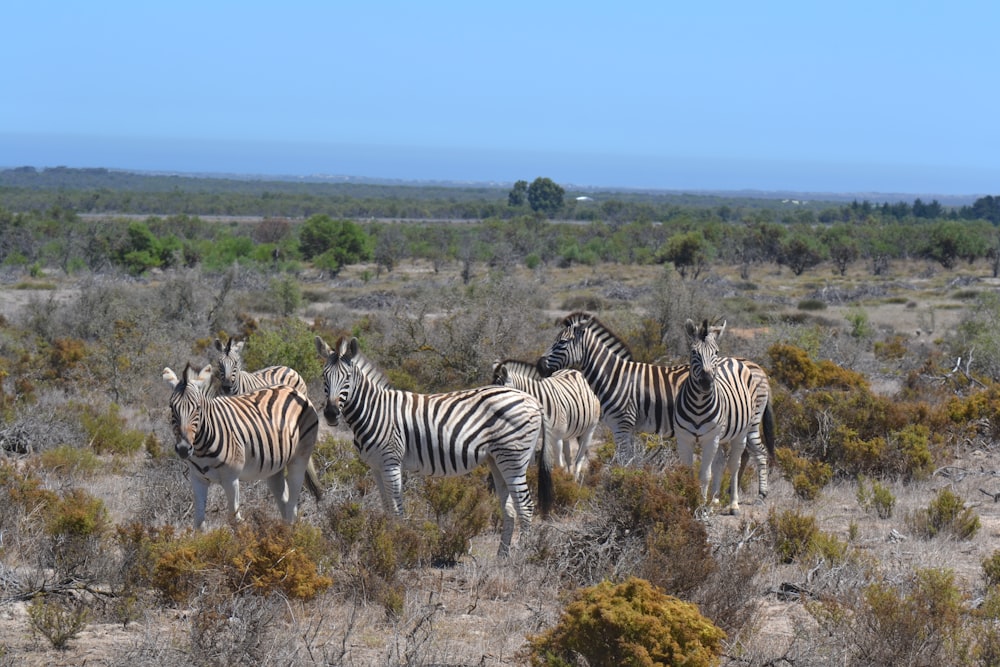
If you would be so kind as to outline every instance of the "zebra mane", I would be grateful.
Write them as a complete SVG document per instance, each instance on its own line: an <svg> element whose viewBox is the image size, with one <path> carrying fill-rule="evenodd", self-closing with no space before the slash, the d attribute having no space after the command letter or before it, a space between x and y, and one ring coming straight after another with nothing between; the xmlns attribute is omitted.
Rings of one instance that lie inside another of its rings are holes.
<svg viewBox="0 0 1000 667"><path fill-rule="evenodd" d="M383 388L390 388L390 382L384 373L368 358L359 350L351 359L351 363L370 381L378 387ZM334 354L339 356L339 352L345 340L349 340L346 336L340 338L334 346Z"/></svg>
<svg viewBox="0 0 1000 667"><path fill-rule="evenodd" d="M538 370L536 363L514 359L505 359L505 360L494 363L493 371L495 379L497 373L500 368L505 368L510 374L537 381L541 381L545 378Z"/></svg>
<svg viewBox="0 0 1000 667"><path fill-rule="evenodd" d="M596 317L589 313L582 311L576 311L565 317L561 323L565 327L583 325L593 332L600 343L621 359L628 360L633 360L633 356L628 345Z"/></svg>

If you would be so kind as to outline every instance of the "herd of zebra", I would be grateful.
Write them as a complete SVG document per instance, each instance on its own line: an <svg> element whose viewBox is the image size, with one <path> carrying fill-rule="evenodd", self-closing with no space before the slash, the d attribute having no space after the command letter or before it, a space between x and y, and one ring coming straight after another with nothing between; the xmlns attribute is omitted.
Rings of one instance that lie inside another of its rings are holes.
<svg viewBox="0 0 1000 667"><path fill-rule="evenodd" d="M372 470L386 511L402 514L402 471L431 476L461 475L487 463L504 514L499 553L508 554L516 521L524 531L532 520L535 506L526 480L529 464L538 459L538 502L544 516L553 502L552 467L563 466L581 480L592 435L602 419L612 432L618 461L628 465L637 455L632 437L639 431L675 438L681 462L692 467L695 450L701 453L699 480L703 501L717 500L726 464L732 478L729 512L738 513L739 470L746 450L756 458L760 496L767 496L768 460L773 456L774 430L768 379L764 369L749 360L720 356L718 342L726 326L686 321L691 363L670 367L634 361L626 344L592 314L576 312L566 317L555 341L536 363L508 359L496 363L490 385L448 393L424 394L394 389L376 365L361 353L356 337L343 337L332 347L317 335L315 347L323 362L323 416L332 427L344 423L352 430L359 455ZM225 489L231 521L240 521L239 481L265 479L286 522L294 522L303 485L319 500L322 492L312 461L320 421L301 375L291 368L277 365L249 373L243 369L242 342L214 340L214 362L199 370L188 363L179 377L168 367L162 376L172 389L169 403L177 455L188 464L194 499L194 526L204 525L208 485L215 481Z"/></svg>

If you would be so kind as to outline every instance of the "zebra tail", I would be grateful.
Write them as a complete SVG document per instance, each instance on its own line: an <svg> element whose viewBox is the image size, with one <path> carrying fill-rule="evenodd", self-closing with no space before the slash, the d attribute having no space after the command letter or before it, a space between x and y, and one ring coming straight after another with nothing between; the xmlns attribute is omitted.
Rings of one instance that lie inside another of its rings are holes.
<svg viewBox="0 0 1000 667"><path fill-rule="evenodd" d="M554 504L554 484L552 474L555 453L553 445L549 444L550 438L550 426L543 413L542 419L541 444L539 461L538 490L539 506L543 517L547 516L551 511Z"/></svg>
<svg viewBox="0 0 1000 667"><path fill-rule="evenodd" d="M765 407L762 419L763 435L766 449L768 453L769 463L773 465L775 458L775 426L773 413L770 400Z"/></svg>
<svg viewBox="0 0 1000 667"><path fill-rule="evenodd" d="M307 465L305 481L308 489L313 495L317 502L321 500L323 492L319 480L318 475L314 466L311 456Z"/></svg>

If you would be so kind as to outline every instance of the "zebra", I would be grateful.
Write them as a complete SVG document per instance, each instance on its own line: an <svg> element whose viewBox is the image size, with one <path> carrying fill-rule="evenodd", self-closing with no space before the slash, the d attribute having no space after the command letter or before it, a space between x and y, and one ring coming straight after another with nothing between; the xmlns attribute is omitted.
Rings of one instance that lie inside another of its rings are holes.
<svg viewBox="0 0 1000 667"><path fill-rule="evenodd" d="M632 361L630 353L620 353L627 349L611 331L592 316L582 313L574 313L563 320L563 328L554 342L536 363L543 377L564 368L579 368L601 404L603 421L611 430L616 449L615 458L622 463L630 463L635 457L634 432L655 433L669 438L674 436L674 410L675 388L687 373L687 366L662 366Z"/></svg>
<svg viewBox="0 0 1000 667"><path fill-rule="evenodd" d="M682 383L690 372L690 365L663 366L634 361L626 344L594 316L583 312L574 312L562 320L562 329L551 346L538 360L538 368L543 375L568 367L579 367L601 402L604 421L612 431L618 462L629 463L635 456L633 434L637 432L657 433L665 437L676 437L676 400ZM767 493L767 455L760 449L760 434L758 428L749 434L747 443L758 464L759 493L763 498ZM762 415L768 449L773 457L773 419L769 400ZM762 368L752 362L738 360L748 366L752 374L766 375ZM722 478L716 478L713 499L718 493ZM693 465L693 447L692 458L682 460L687 465ZM685 454L685 447L678 442L679 453Z"/></svg>
<svg viewBox="0 0 1000 667"><path fill-rule="evenodd" d="M352 429L359 456L373 471L386 511L402 515L402 473L404 469L426 476L448 476L466 474L485 461L489 466L504 516L498 555L508 556L517 514L523 533L530 525L534 510L526 475L537 445L541 449L537 492L543 516L550 510L553 499L551 448L546 447L546 422L538 400L518 390L492 385L450 393L424 394L392 389L384 375L360 352L357 338L341 337L332 348L318 335L314 345L324 361L324 416L330 426L338 426L341 419Z"/></svg>
<svg viewBox="0 0 1000 667"><path fill-rule="evenodd" d="M310 461L317 439L319 416L306 396L292 387L272 386L237 396L208 397L202 390L211 379L212 370L210 364L197 373L188 362L180 378L168 367L163 370L162 377L173 388L169 401L172 428L176 437L175 450L179 457L188 463L194 498L194 528L201 529L204 523L208 488L211 482L219 483L226 492L230 521L241 521L239 489L239 481L265 479L284 520L290 523L295 520L300 493L304 482L318 502L322 495L319 483Z"/></svg>
<svg viewBox="0 0 1000 667"><path fill-rule="evenodd" d="M542 376L534 363L508 359L494 363L493 371L493 384L512 387L530 394L540 402L545 412L556 447L559 465L568 469L578 483L581 479L588 449L594 432L600 422L601 404L582 374L574 369L565 369L557 371L547 378Z"/></svg>
<svg viewBox="0 0 1000 667"><path fill-rule="evenodd" d="M234 342L231 337L224 346L217 337L212 345L218 354L216 361L216 375L218 382L218 391L223 395L239 395L257 389L274 385L286 385L294 388L305 396L308 396L308 387L299 373L287 366L271 366L252 372L245 371L242 353L245 341Z"/></svg>
<svg viewBox="0 0 1000 667"><path fill-rule="evenodd" d="M677 391L675 416L678 452L683 462L693 466L694 449L700 449L701 461L699 476L703 498L707 497L709 481L713 483L713 502L717 499L726 460L725 451L719 444L728 444L728 468L731 478L731 501L727 511L732 514L739 514L739 477L742 455L747 448L757 459L760 495L766 497L768 456L763 453L760 444L760 430L763 421L768 448L773 455L773 417L769 408L770 392L768 377L759 365L741 359L719 356L718 344L727 324L710 325L707 319L699 326L689 319L684 323L691 354L690 370Z"/></svg>

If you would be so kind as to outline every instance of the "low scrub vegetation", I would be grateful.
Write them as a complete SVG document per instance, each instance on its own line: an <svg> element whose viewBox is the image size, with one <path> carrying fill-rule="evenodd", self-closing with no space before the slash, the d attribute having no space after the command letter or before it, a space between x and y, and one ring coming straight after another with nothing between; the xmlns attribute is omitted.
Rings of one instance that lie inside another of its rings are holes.
<svg viewBox="0 0 1000 667"><path fill-rule="evenodd" d="M1000 564L987 538L997 532L1000 387L997 382L1000 303L973 282L989 279L994 266L969 249L972 266L922 252L945 243L935 215L879 230L907 243L907 255L881 255L874 240L854 249L835 230L862 212L863 204L797 221L758 209L673 210L640 220L608 205L600 221L569 225L503 202L495 217L473 225L378 221L314 212L302 219L216 224L190 216L92 222L67 211L0 213L0 297L0 591L6 616L0 620L0 663L19 663L51 649L71 662L90 627L121 635L100 657L108 664L583 664L629 655L639 664L994 664L1000 652ZM218 488L211 491L207 530L191 531L191 493L185 466L174 456L161 369L206 365L214 339L245 339L247 368L289 364L304 377L317 406L324 391L313 339L353 335L396 387L427 393L486 384L497 358L535 359L554 340L556 315L591 309L620 336L638 361L686 364L682 322L718 316L729 321L723 353L754 359L770 373L777 446L768 498L754 502L755 470L741 475L747 497L741 516L721 516L701 504L694 471L680 466L672 442L650 434L636 436L643 459L624 469L613 464L610 433L601 429L582 484L557 469L555 513L520 532L509 560L494 559L500 517L485 468L460 479L405 478L403 518L386 515L372 475L357 457L350 433L323 425L313 460L326 495L303 500L295 525L280 522L264 484L241 487L244 522L230 527ZM822 243L802 243L802 222L823 226ZM864 215L896 218L877 207Z"/></svg>

